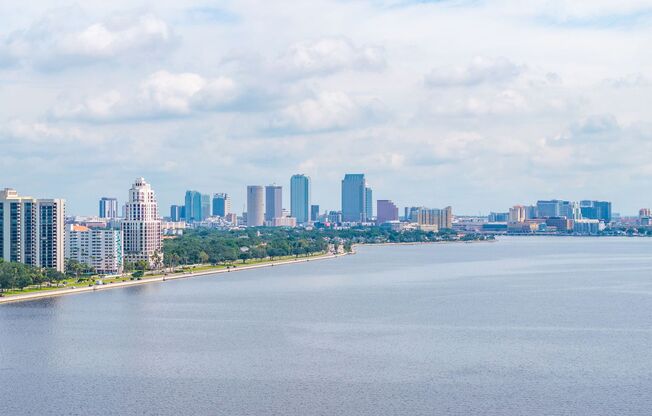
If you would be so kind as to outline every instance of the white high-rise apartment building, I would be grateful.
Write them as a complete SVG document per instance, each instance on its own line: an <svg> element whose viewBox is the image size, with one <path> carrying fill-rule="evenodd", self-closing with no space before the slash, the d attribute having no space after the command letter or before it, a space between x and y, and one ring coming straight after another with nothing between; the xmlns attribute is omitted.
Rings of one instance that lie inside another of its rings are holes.
<svg viewBox="0 0 652 416"><path fill-rule="evenodd" d="M150 185L142 178L138 178L129 191L128 201L125 205L125 218L122 222L122 226L124 249L124 260L130 262L147 261L150 267L160 267L163 263L162 240L162 229L161 220L158 213L158 207L155 194Z"/></svg>
<svg viewBox="0 0 652 416"><path fill-rule="evenodd" d="M63 272L65 268L64 257L65 222L65 199L39 199L23 196L19 196L15 190L6 188L0 192L0 258L10 262L18 262L34 266L46 268L52 268Z"/></svg>
<svg viewBox="0 0 652 416"><path fill-rule="evenodd" d="M66 239L65 254L67 259L72 259L94 268L97 273L104 274L112 274L121 273L123 269L123 254L122 233L120 230L108 228L91 228L84 226L72 224L68 229L66 233Z"/></svg>

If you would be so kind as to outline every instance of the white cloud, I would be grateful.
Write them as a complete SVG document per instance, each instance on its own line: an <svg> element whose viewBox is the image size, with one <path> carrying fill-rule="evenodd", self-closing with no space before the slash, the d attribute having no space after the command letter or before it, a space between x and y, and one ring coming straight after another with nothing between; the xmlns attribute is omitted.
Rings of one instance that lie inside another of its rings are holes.
<svg viewBox="0 0 652 416"><path fill-rule="evenodd" d="M150 13L140 14L115 14L101 21L87 23L82 12L76 9L54 10L26 30L16 31L10 34L4 39L0 39L0 61L5 55L5 61L11 60L46 69L57 69L77 65L129 57L139 60L144 56L154 56L172 45L175 39L172 30L165 21ZM72 15L68 16L65 12L70 10Z"/></svg>
<svg viewBox="0 0 652 416"><path fill-rule="evenodd" d="M213 110L218 110L232 102L238 97L238 89L235 81L226 77L206 78L194 73L173 73L166 71L157 71L141 82L136 93L124 93L114 90L88 97L82 100L55 107L51 112L56 118L104 121L116 121L134 119L165 117L187 116L196 111Z"/></svg>
<svg viewBox="0 0 652 416"><path fill-rule="evenodd" d="M449 87L462 86L467 87L476 86L482 84L502 84L513 80L519 76L524 71L524 67L517 65L505 58L495 58L475 57L469 65L465 66L435 68L430 73L426 75L425 80L426 85L430 87Z"/></svg>
<svg viewBox="0 0 652 416"><path fill-rule="evenodd" d="M309 132L343 129L354 127L372 119L380 111L378 102L363 100L357 100L340 91L333 92L320 92L314 97L289 106L282 110L272 121L272 128L291 131L295 130Z"/></svg>
<svg viewBox="0 0 652 416"><path fill-rule="evenodd" d="M310 42L302 42L294 44L282 55L278 57L274 67L290 76L324 75L345 70L377 71L384 68L386 64L385 52L383 48L376 46L356 46L348 39L340 37L338 38L324 38Z"/></svg>

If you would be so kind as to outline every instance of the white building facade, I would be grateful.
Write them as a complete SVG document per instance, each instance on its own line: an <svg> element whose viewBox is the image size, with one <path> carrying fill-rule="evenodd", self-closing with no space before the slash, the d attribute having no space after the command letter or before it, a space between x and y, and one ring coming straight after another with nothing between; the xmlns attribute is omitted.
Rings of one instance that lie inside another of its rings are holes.
<svg viewBox="0 0 652 416"><path fill-rule="evenodd" d="M17 262L44 268L53 268L59 271L63 272L65 268L64 258L65 230L65 199L40 199L24 196L19 196L15 190L6 188L0 192L0 257L9 262Z"/></svg>
<svg viewBox="0 0 652 416"><path fill-rule="evenodd" d="M107 228L99 229L92 229L88 227L73 224L69 226L66 235L65 255L67 259L72 259L94 268L97 273L102 274L115 274L122 273L123 269L123 254L122 233L120 230Z"/></svg>
<svg viewBox="0 0 652 416"><path fill-rule="evenodd" d="M129 192L128 201L125 205L125 217L121 225L123 234L124 260L129 262L146 261L152 269L161 267L163 263L162 240L162 226L155 194L150 185L142 178L137 178Z"/></svg>

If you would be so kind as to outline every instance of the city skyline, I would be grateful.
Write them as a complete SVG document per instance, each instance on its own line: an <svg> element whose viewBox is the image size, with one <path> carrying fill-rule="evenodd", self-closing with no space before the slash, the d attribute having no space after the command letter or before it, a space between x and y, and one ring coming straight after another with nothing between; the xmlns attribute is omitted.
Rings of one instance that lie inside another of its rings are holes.
<svg viewBox="0 0 652 416"><path fill-rule="evenodd" d="M246 198L240 190L248 184L277 182L288 189L287 178L300 171L312 178L313 200L325 208L339 207L339 179L346 172L365 172L372 183L374 196L406 207L415 201L430 206L454 205L459 213L475 214L538 199L590 199L615 201L615 211L632 215L641 207L652 206L652 198L643 192L652 180L647 155L652 149L649 105L651 57L645 53L650 34L648 6L645 2L551 2L401 1L315 2L275 8L262 7L259 2L239 2L208 6L200 1L172 2L116 1L109 4L93 0L71 6L64 2L32 1L18 9L11 3L0 5L0 137L3 172L1 187L13 187L31 195L67 196L70 213L93 213L100 196L122 197L123 184L142 174L156 186L161 205L179 204L179 192L189 189L232 194L234 210L240 212ZM456 48L450 48L446 39L457 38Z"/></svg>

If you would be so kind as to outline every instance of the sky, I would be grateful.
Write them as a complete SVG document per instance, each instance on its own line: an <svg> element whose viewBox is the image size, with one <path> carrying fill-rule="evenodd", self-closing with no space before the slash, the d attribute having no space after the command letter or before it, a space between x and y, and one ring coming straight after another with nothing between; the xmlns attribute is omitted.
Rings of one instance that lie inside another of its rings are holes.
<svg viewBox="0 0 652 416"><path fill-rule="evenodd" d="M11 187L28 196L66 198L69 214L95 215L100 196L116 196L123 202L134 179L143 176L156 190L162 214L170 204L181 203L186 189L231 193L236 212L242 211L247 184L283 184L285 205L289 207L289 178L296 172L312 177L313 202L325 209L340 209L340 182L345 173L365 173L376 199L390 199L400 206L452 206L456 214L475 214L506 210L511 205L551 198L612 200L614 211L629 215L652 205L652 52L652 1L483 0L215 1L126 0L73 2L54 0L17 3L0 0L0 187Z"/></svg>

